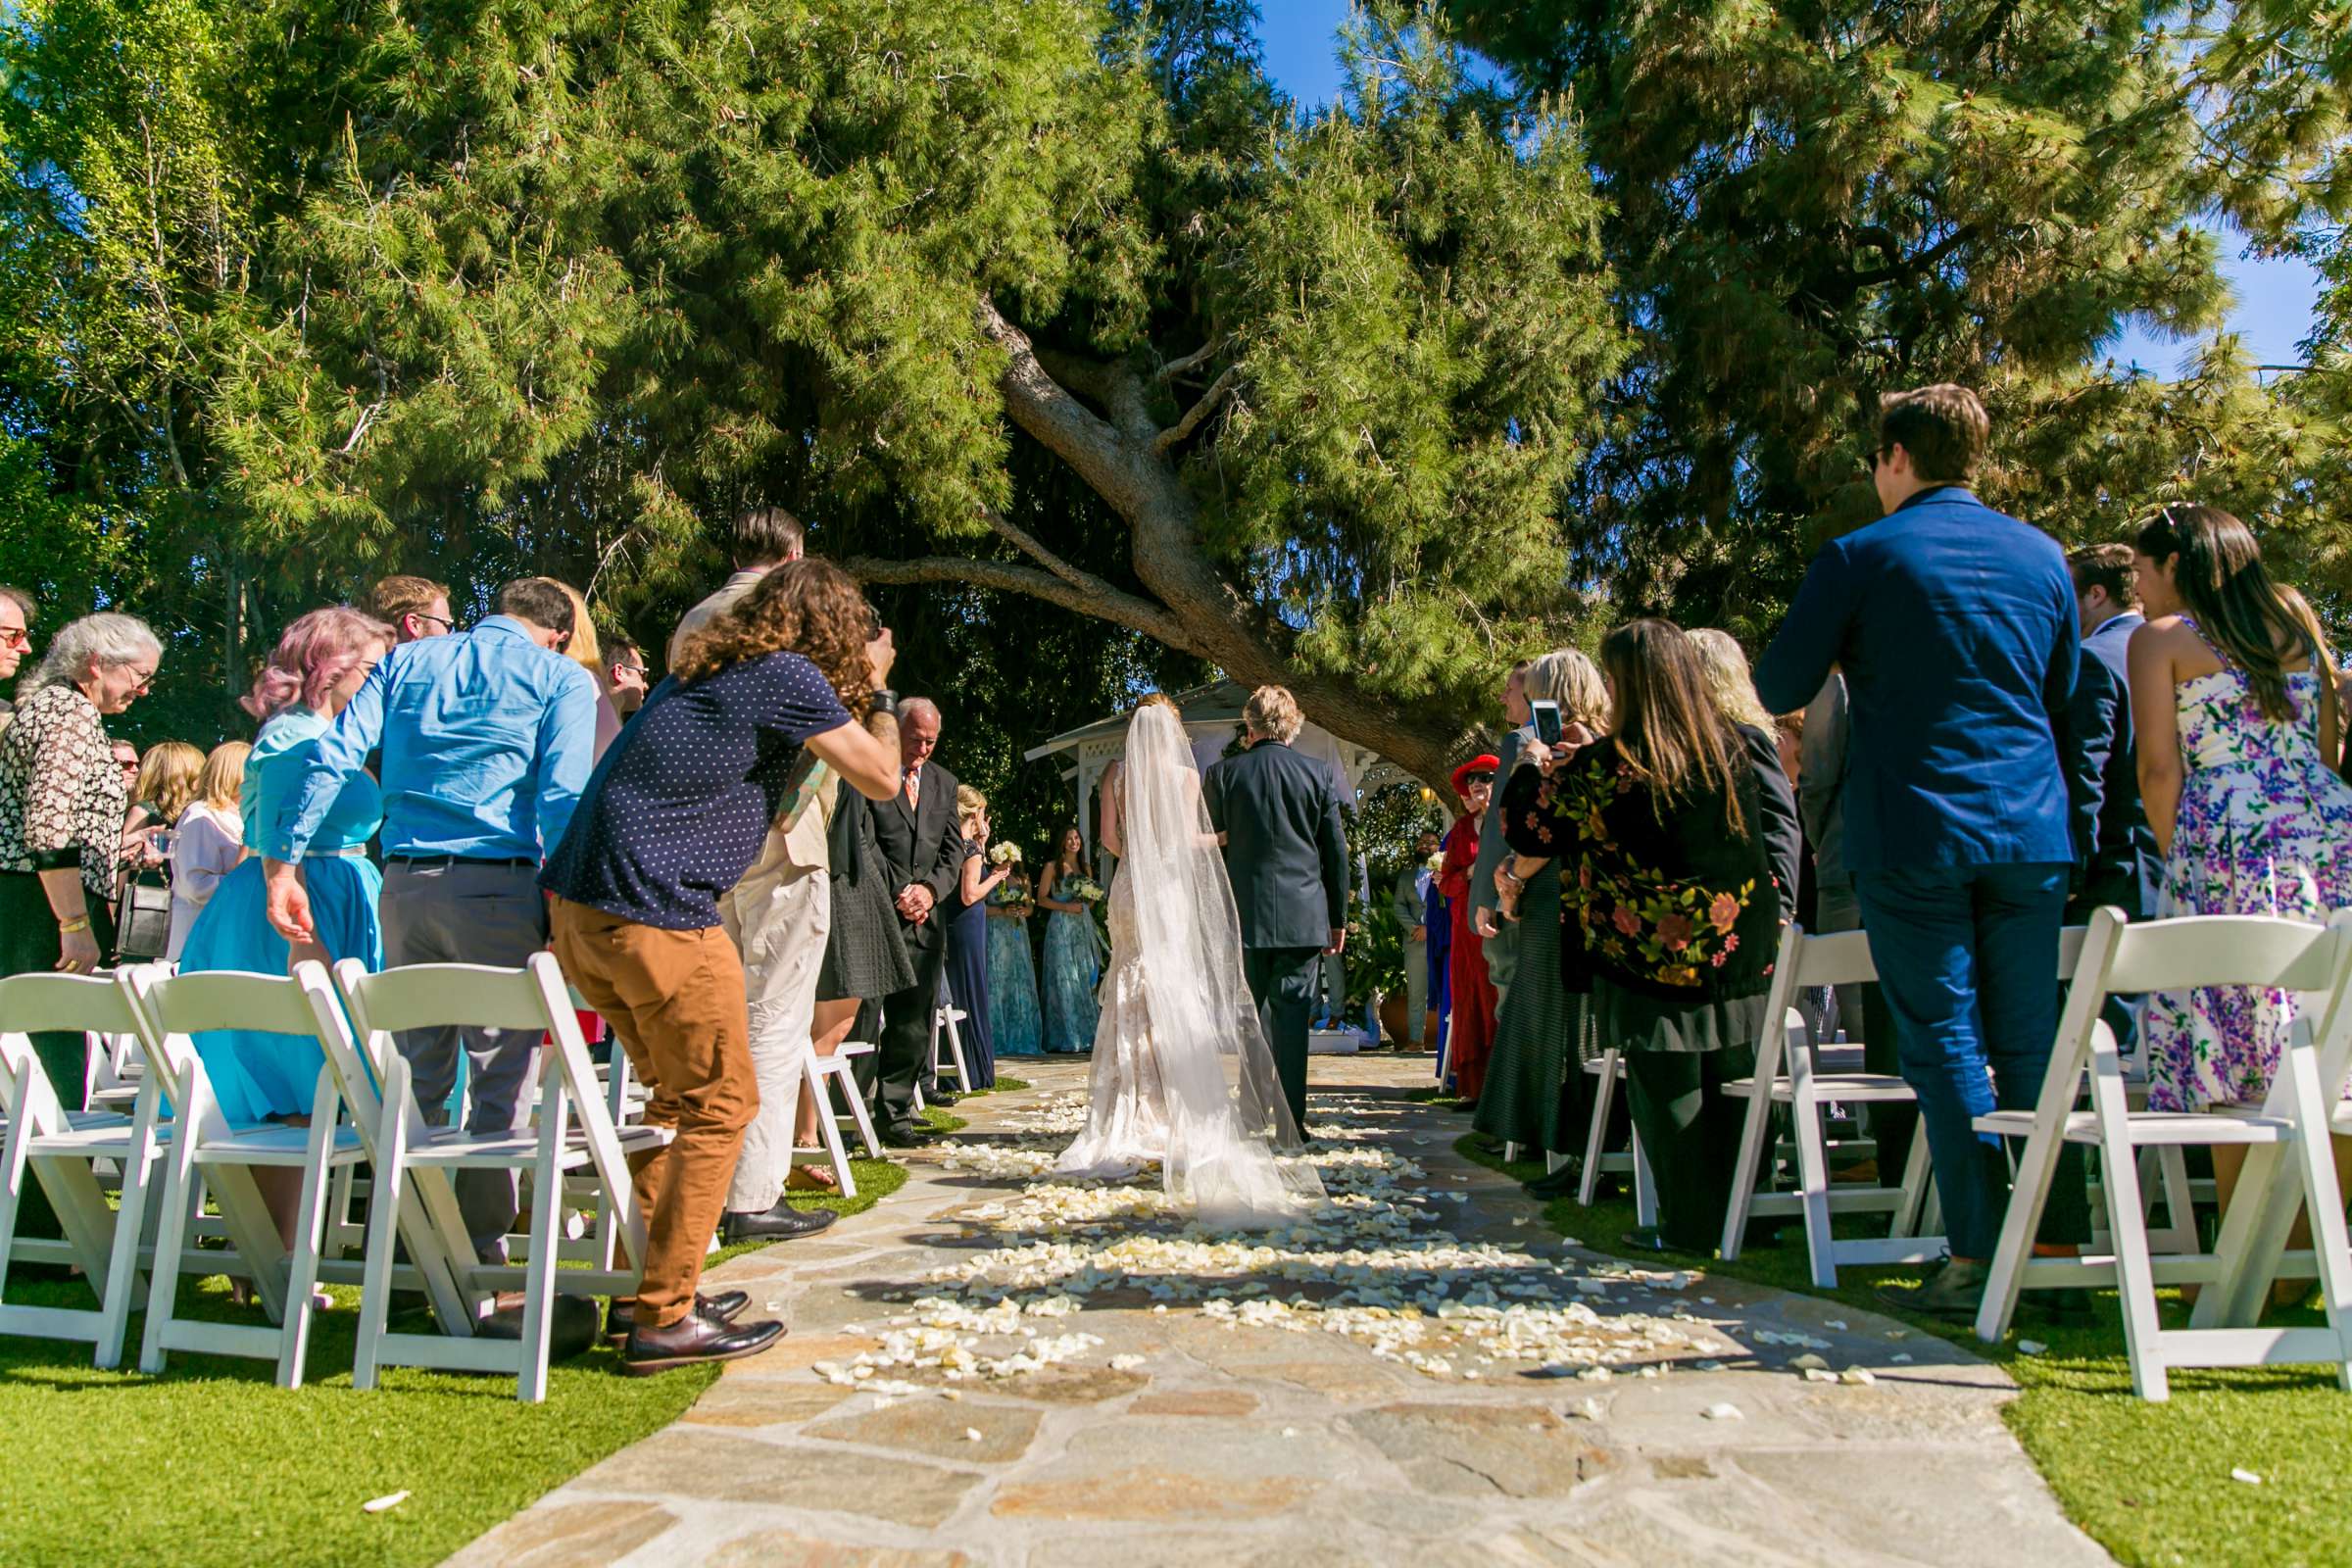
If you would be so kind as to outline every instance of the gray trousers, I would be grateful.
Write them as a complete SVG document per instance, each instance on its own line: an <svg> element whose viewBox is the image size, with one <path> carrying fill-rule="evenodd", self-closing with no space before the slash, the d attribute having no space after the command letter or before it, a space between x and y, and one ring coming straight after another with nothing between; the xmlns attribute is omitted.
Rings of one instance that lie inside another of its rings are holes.
<svg viewBox="0 0 2352 1568"><path fill-rule="evenodd" d="M450 962L517 967L548 945L548 916L535 866L466 860L410 864L394 860L385 867L379 915L388 966ZM473 1133L501 1133L527 1125L541 1041L537 1032L447 1027L401 1032L399 1046L412 1070L415 1094L426 1121L445 1126L462 1044L467 1062L466 1128ZM512 1171L463 1170L455 1178L456 1194L475 1250L484 1262L505 1262L505 1241L518 1214L519 1174Z"/></svg>
<svg viewBox="0 0 2352 1568"><path fill-rule="evenodd" d="M1429 971L1427 943L1406 941L1402 946L1408 1009L1403 1045L1412 1049L1419 1049L1425 1015L1429 1004L1428 987Z"/></svg>

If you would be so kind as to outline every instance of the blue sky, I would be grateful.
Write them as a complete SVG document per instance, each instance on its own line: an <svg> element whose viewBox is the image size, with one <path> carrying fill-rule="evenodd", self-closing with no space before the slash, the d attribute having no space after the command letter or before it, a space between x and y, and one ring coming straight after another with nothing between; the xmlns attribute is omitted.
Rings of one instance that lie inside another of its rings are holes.
<svg viewBox="0 0 2352 1568"><path fill-rule="evenodd" d="M2298 259L2256 261L2241 258L2242 242L2235 235L2224 235L2224 269L2238 295L2230 322L2243 335L2258 363L2269 365L2300 364L2298 343L2308 332L2318 290L2317 272ZM1336 29L1348 14L1348 0L1260 0L1262 16L1260 30L1268 72L1288 93L1310 107L1335 97L1341 78L1336 62ZM2170 342L2139 328L2131 328L2113 351L2117 359L2135 362L2158 373L2171 374L2195 345Z"/></svg>

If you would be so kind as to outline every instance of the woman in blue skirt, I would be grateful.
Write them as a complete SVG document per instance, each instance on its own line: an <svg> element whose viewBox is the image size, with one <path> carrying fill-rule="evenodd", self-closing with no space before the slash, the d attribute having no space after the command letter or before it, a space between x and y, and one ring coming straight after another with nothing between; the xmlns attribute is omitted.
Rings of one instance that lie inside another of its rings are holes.
<svg viewBox="0 0 2352 1568"><path fill-rule="evenodd" d="M312 752L394 640L391 627L353 609L338 607L309 612L290 625L243 706L264 720L247 761L241 797L245 858L219 883L188 935L179 962L180 971L237 971L283 975L301 958L359 959L372 972L384 966L377 913L380 873L365 853L383 816L380 790L367 771L355 772L332 805L299 863L318 938L318 948L295 952L267 920L262 858L290 858L279 820L281 806L302 778ZM192 1037L221 1110L231 1124L307 1123L321 1059L319 1046L310 1038L237 1030L200 1032ZM281 1217L291 1220L291 1192Z"/></svg>

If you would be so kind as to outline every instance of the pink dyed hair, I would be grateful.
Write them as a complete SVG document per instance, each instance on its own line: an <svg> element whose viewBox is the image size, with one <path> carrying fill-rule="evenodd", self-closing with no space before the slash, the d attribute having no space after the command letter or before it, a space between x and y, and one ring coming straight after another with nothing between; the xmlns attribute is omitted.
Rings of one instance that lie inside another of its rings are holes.
<svg viewBox="0 0 2352 1568"><path fill-rule="evenodd" d="M288 627L251 690L239 703L254 717L267 719L299 700L315 708L323 701L327 688L357 665L379 654L394 643L395 633L390 625L351 607L339 606L316 610L301 616Z"/></svg>

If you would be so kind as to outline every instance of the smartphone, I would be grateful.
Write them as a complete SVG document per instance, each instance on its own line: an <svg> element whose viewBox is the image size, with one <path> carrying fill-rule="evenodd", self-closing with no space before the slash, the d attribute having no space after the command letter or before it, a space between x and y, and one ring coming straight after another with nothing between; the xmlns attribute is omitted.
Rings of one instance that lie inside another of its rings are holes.
<svg viewBox="0 0 2352 1568"><path fill-rule="evenodd" d="M1546 700L1536 700L1529 703L1536 737L1546 746L1559 746L1562 736L1562 724L1558 703Z"/></svg>

